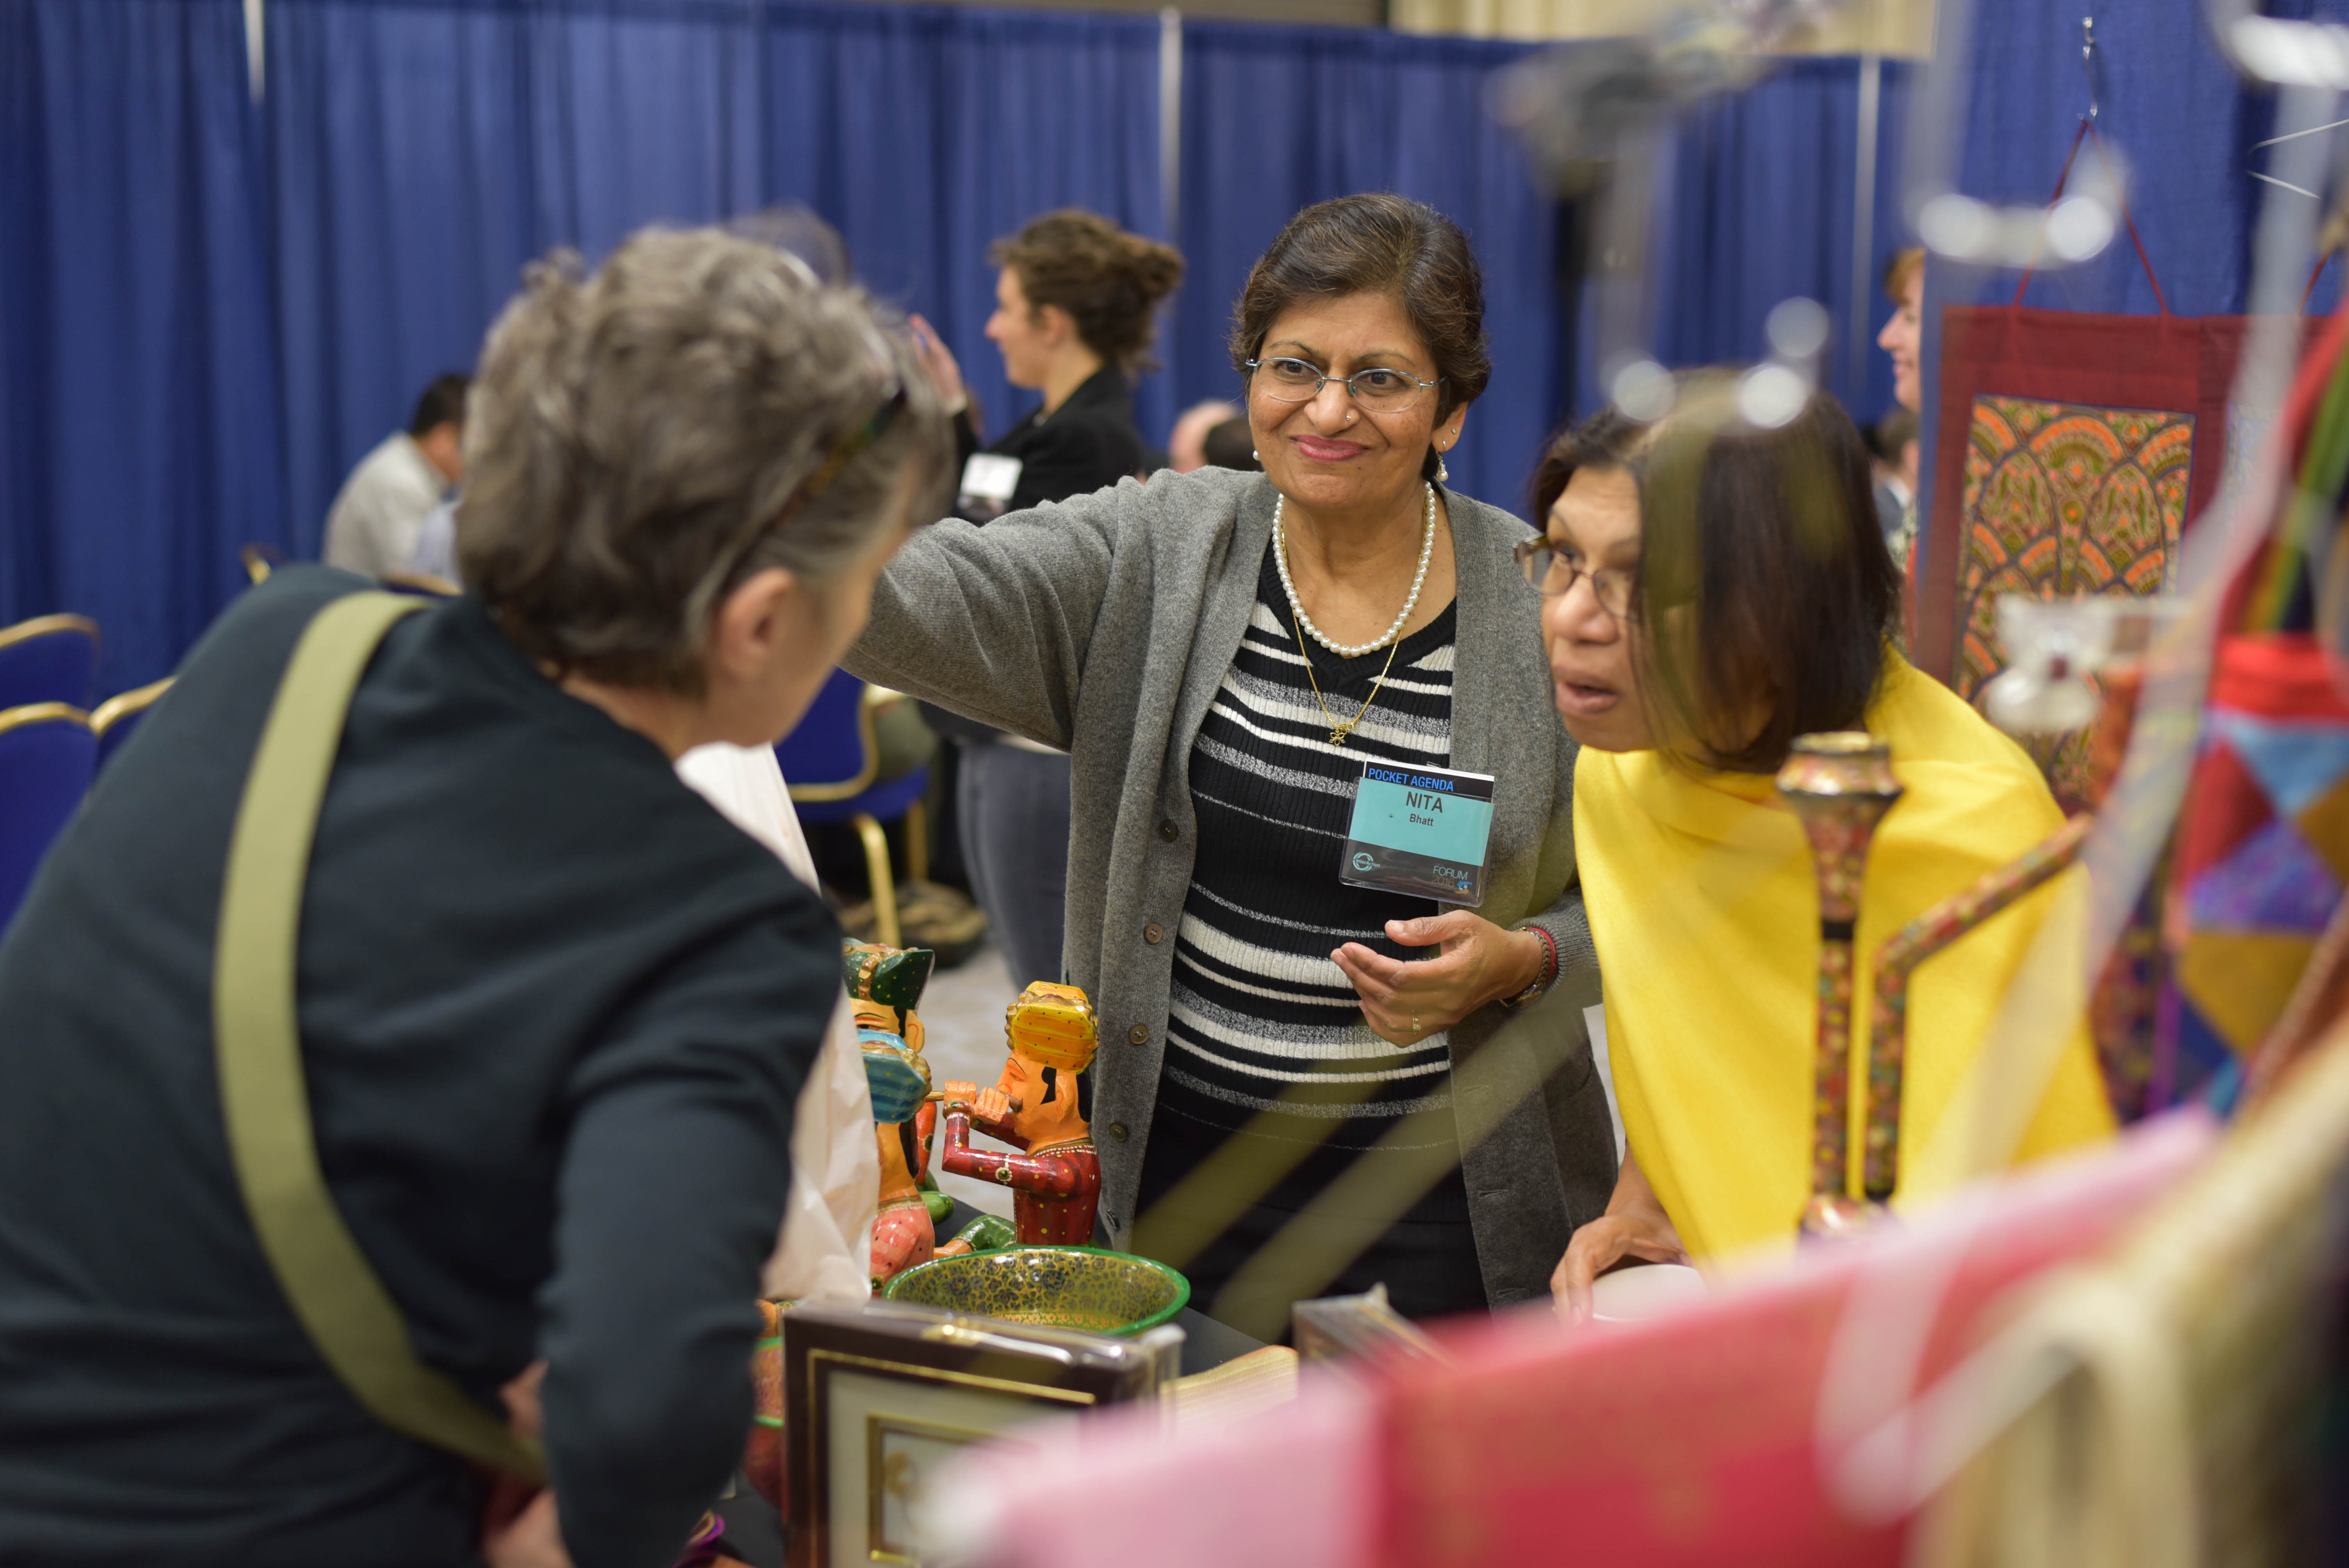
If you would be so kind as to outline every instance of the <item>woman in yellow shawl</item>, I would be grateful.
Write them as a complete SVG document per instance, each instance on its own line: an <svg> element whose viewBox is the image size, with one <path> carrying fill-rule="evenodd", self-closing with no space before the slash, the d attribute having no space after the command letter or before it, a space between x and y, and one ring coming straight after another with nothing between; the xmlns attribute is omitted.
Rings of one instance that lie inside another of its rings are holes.
<svg viewBox="0 0 2349 1568"><path fill-rule="evenodd" d="M1543 622L1559 711L1581 749L1574 787L1576 846L1604 984L1608 1047L1629 1147L1608 1214L1578 1230L1552 1284L1569 1318L1587 1313L1590 1279L1626 1258L1686 1262L1790 1239L1808 1192L1818 949L1816 896L1806 840L1772 785L1796 734L1864 727L1886 740L1906 793L1877 834L1857 924L1857 950L1869 954L1902 923L2044 838L2062 820L2038 770L2020 748L1892 649L1899 585L1875 518L1865 448L1841 407L1818 393L1786 424L1760 428L1739 414L1735 382L1713 372L1681 377L1672 411L1647 425L1609 410L1557 442L1536 483L1547 533L1519 547L1528 575L1547 596ZM2058 896L2051 887L1985 925L1920 970L1912 989L1903 1109L1903 1150L1925 1145L1986 1037L2009 983ZM2113 1127L2084 1023L2074 1030L2020 1141L2022 1159L2099 1139ZM1933 1178L1906 1161L1899 1199L1915 1199ZM1853 1016L1868 1017L1866 962Z"/></svg>

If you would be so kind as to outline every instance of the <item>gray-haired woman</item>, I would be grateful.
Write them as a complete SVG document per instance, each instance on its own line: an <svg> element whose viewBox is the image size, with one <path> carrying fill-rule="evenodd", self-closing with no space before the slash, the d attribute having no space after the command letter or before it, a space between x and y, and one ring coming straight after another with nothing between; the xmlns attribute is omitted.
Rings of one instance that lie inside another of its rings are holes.
<svg viewBox="0 0 2349 1568"><path fill-rule="evenodd" d="M1538 634L1539 598L1510 559L1526 524L1441 487L1443 460L1487 379L1477 266L1458 227L1423 204L1381 194L1331 201L1299 213L1256 265L1237 307L1232 346L1264 474L1168 473L973 528L954 522L924 531L884 576L850 669L1072 754L1065 977L1093 995L1103 1026L1090 1116L1103 1137L1101 1223L1109 1240L1185 1267L1201 1305L1265 1337L1283 1332L1297 1297L1385 1283L1400 1309L1422 1316L1538 1297L1571 1230L1604 1211L1614 1172L1611 1131L1579 1011L1598 999L1597 973L1576 882L1568 800L1573 748L1557 719ZM1494 776L1488 861L1476 909L1340 879L1364 764Z"/></svg>
<svg viewBox="0 0 2349 1568"><path fill-rule="evenodd" d="M458 548L471 595L399 620L360 667L287 905L241 904L289 918L279 985L298 1118L239 1122L255 1027L224 994L269 998L222 904L280 822L255 807L256 739L325 730L281 724L280 679L360 612L395 609L340 572L285 570L226 613L52 851L0 951L0 1561L399 1563L554 1563L658 1568L674 1561L740 1455L750 1417L755 1293L785 1204L793 1103L836 999L839 932L816 894L677 779L672 759L703 741L767 744L792 727L865 615L872 583L915 513L943 505L948 436L932 390L866 299L749 240L700 232L636 235L589 278L564 261L537 267L491 336L473 397ZM437 1443L498 1432L498 1390L540 1357L549 1493L485 1543L473 1471ZM362 1263L319 1265L317 1214L284 1231L286 1191L339 1213ZM371 1270L394 1310L386 1342L351 1283ZM390 1359L338 1360L357 1332ZM451 1404L378 1399L431 1385ZM314 1137L311 1175L283 1150Z"/></svg>

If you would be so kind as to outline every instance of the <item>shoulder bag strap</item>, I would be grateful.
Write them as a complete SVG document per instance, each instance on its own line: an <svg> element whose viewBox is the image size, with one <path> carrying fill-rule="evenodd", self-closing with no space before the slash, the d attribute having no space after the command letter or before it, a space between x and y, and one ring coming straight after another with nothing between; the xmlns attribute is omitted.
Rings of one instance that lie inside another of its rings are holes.
<svg viewBox="0 0 2349 1568"><path fill-rule="evenodd" d="M217 1068L230 1148L243 1200L274 1276L313 1344L350 1392L376 1417L399 1432L535 1484L544 1480L543 1453L417 1358L401 1314L347 1228L322 1176L309 1107L295 1013L296 950L301 905L317 818L353 693L376 648L398 618L426 606L413 598L364 592L336 600L308 624L282 679L243 791L229 852L217 937L213 1009Z"/></svg>

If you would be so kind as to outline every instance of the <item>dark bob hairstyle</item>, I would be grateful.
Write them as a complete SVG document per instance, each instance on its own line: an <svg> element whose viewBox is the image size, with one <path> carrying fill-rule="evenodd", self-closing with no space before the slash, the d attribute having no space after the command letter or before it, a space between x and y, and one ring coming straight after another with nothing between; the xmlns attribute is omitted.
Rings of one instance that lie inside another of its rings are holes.
<svg viewBox="0 0 2349 1568"><path fill-rule="evenodd" d="M1628 471L1640 490L1642 538L1630 616L1646 633L1633 641L1643 695L1661 744L1701 765L1747 772L1775 772L1799 734L1859 727L1881 681L1899 600L1899 581L1876 519L1868 450L1847 415L1831 397L1814 390L1795 418L1775 428L1753 425L1739 414L1737 377L1723 371L1700 371L1676 377L1674 407L1655 422L1635 421L1612 407L1553 441L1533 480L1535 517L1544 520L1578 469Z"/></svg>
<svg viewBox="0 0 2349 1568"><path fill-rule="evenodd" d="M1452 220L1425 204L1381 191L1338 198L1306 208L1293 218L1254 266L1235 307L1229 346L1235 368L1246 378L1276 320L1301 301L1382 293L1398 299L1429 351L1438 377L1435 425L1483 394L1491 377L1484 323L1481 272L1464 234ZM1432 480L1439 464L1432 443L1422 469Z"/></svg>

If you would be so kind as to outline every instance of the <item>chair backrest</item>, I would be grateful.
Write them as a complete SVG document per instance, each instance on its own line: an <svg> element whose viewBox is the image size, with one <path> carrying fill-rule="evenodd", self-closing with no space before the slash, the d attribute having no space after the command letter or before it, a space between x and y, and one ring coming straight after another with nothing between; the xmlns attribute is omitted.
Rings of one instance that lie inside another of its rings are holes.
<svg viewBox="0 0 2349 1568"><path fill-rule="evenodd" d="M427 598L444 598L460 596L463 591L459 584L435 574L426 573L389 572L381 576L380 585L388 591Z"/></svg>
<svg viewBox="0 0 2349 1568"><path fill-rule="evenodd" d="M878 757L864 700L864 683L843 671L835 668L800 723L774 748L792 799L805 801L838 800L853 797L870 786L877 773Z"/></svg>
<svg viewBox="0 0 2349 1568"><path fill-rule="evenodd" d="M95 738L87 715L65 704L46 703L0 710L0 928L13 916L47 850L86 796L95 771Z"/></svg>
<svg viewBox="0 0 2349 1568"><path fill-rule="evenodd" d="M87 709L93 695L98 648L98 631L94 622L77 614L54 614L38 617L0 629L0 710L42 703L58 703Z"/></svg>
<svg viewBox="0 0 2349 1568"><path fill-rule="evenodd" d="M254 542L243 546L239 552L240 562L253 585L257 585L267 580L275 566L285 564L288 559L285 552L272 545Z"/></svg>
<svg viewBox="0 0 2349 1568"><path fill-rule="evenodd" d="M90 715L89 724L96 739L95 766L101 769L135 730L149 709L172 685L172 677L166 678L109 698Z"/></svg>

